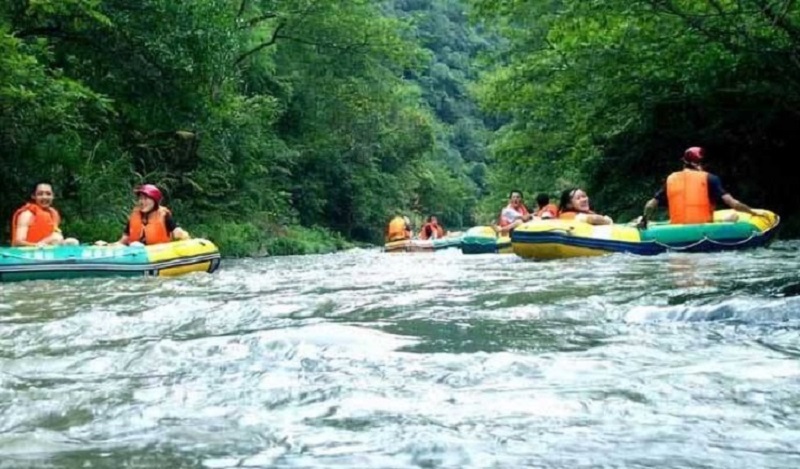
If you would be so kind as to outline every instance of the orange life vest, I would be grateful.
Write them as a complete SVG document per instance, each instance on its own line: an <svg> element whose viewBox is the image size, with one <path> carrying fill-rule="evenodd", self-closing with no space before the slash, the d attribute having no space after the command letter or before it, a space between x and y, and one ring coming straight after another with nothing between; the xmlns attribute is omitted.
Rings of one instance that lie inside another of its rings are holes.
<svg viewBox="0 0 800 469"><path fill-rule="evenodd" d="M33 215L32 219L27 232L26 241L30 243L37 243L51 235L59 229L60 219L60 215L57 210L52 207L45 209L33 203L27 203L16 211L12 218L11 243L13 245L16 238L17 224L19 216L26 211L30 211Z"/></svg>
<svg viewBox="0 0 800 469"><path fill-rule="evenodd" d="M713 215L714 207L708 196L708 172L687 169L672 173L667 179L666 187L670 221L673 224L689 224L708 223L713 221Z"/></svg>
<svg viewBox="0 0 800 469"><path fill-rule="evenodd" d="M386 237L388 242L407 239L411 238L410 232L406 229L406 225L405 221L403 217L397 216L391 220L388 226L387 233Z"/></svg>
<svg viewBox="0 0 800 469"><path fill-rule="evenodd" d="M129 242L139 241L147 245L166 243L172 241L171 236L166 225L166 216L171 213L166 207L160 206L157 209L150 212L146 215L146 223L143 219L140 209L134 209L129 218Z"/></svg>
<svg viewBox="0 0 800 469"><path fill-rule="evenodd" d="M535 214L536 216L541 217L543 213L551 213L554 218L558 216L559 211L557 206L553 204L546 204L542 209L538 210Z"/></svg>

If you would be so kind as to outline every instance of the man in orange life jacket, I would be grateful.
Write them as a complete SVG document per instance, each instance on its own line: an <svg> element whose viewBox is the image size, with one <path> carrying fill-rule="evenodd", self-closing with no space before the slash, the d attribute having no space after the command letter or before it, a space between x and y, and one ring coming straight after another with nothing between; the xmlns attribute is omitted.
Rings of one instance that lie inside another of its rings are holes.
<svg viewBox="0 0 800 469"><path fill-rule="evenodd" d="M161 191L155 186L148 183L135 189L134 194L138 196L138 202L131 214L122 236L118 241L111 244L138 245L149 245L165 243L175 240L182 240L190 238L189 234L177 225L168 209L160 204L163 197ZM105 241L97 241L96 245L106 245Z"/></svg>
<svg viewBox="0 0 800 469"><path fill-rule="evenodd" d="M79 245L78 241L73 238L64 239L59 226L61 219L59 212L52 205L54 194L52 186L49 182L41 182L34 185L30 195L31 201L22 206L13 214L12 221L11 246L37 246L41 247L49 245Z"/></svg>
<svg viewBox="0 0 800 469"><path fill-rule="evenodd" d="M763 216L745 204L739 201L732 196L723 188L719 176L703 171L704 150L699 147L691 147L685 151L682 161L684 166L683 170L672 173L667 179L665 186L658 191L655 196L646 203L643 214L637 225L640 229L646 229L648 220L658 207L668 207L671 224L696 224L712 222L716 204L721 201L734 210L740 211L757 216ZM737 221L735 217L725 221Z"/></svg>

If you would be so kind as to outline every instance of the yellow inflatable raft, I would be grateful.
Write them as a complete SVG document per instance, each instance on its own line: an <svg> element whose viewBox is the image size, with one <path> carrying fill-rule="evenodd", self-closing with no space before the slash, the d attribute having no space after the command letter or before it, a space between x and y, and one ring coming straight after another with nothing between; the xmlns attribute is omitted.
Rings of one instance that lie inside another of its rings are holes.
<svg viewBox="0 0 800 469"><path fill-rule="evenodd" d="M669 251L706 252L734 250L765 246L772 240L781 219L771 211L761 210L762 216L753 216L738 211L737 222L722 222L734 214L734 210L720 210L715 212L713 223L686 225L673 225L666 222L653 222L644 230L640 230L632 224L592 225L572 220L535 220L517 227L511 234L512 250L520 257L536 259L550 259L602 255L617 252L627 252L642 255L654 255Z"/></svg>
<svg viewBox="0 0 800 469"><path fill-rule="evenodd" d="M217 247L210 241L203 239L186 240L148 246L102 246L84 245L80 246L22 247L0 248L0 282L28 280L120 276L155 276L170 277L195 272L213 272L218 268L220 261L220 254Z"/></svg>

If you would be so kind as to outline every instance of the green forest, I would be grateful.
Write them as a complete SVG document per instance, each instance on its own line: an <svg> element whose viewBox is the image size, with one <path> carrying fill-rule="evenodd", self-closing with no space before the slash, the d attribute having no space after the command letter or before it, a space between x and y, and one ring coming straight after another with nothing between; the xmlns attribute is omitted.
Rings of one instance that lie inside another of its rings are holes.
<svg viewBox="0 0 800 469"><path fill-rule="evenodd" d="M543 0L538 2L486 0L192 0L8 0L0 4L0 138L2 243L8 242L11 213L25 201L34 181L52 180L65 234L87 241L118 238L133 204L132 187L142 183L158 184L178 222L195 236L209 237L228 256L324 252L358 243L381 244L387 221L396 214L410 215L417 226L432 213L450 230L493 222L511 189L522 189L530 206L537 192L556 193L575 184L588 190L594 208L623 222L636 216L670 171L677 170L683 149L695 145L706 147L710 167L734 196L752 206L772 210L784 217L783 237L800 233L796 215L799 197L788 170L800 133L800 7L792 0Z"/></svg>

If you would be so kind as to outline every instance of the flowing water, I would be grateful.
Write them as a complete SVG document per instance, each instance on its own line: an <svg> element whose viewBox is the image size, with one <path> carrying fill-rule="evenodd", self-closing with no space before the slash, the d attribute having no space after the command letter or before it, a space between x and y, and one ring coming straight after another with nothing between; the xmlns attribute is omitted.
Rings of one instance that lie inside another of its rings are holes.
<svg viewBox="0 0 800 469"><path fill-rule="evenodd" d="M349 467L364 468L446 467L549 468L799 468L800 460L800 241L778 241L769 249L720 254L672 254L650 257L623 255L536 263L508 255L464 256L457 250L420 254L387 254L368 249L327 255L223 262L220 272L166 280L158 278L32 282L0 285L0 467L119 468Z"/></svg>

